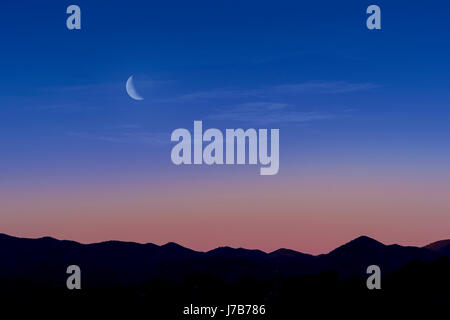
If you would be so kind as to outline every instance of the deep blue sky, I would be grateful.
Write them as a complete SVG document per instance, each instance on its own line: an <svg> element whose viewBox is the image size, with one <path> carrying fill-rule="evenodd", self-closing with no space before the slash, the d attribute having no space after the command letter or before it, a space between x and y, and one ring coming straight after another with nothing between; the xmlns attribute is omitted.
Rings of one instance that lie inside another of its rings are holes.
<svg viewBox="0 0 450 320"><path fill-rule="evenodd" d="M291 170L313 164L325 167L351 165L374 169L410 167L420 170L445 170L449 159L450 117L449 62L450 4L445 1L414 2L410 1L63 1L2 1L0 13L0 34L2 46L0 53L0 170L6 181L38 179L53 174L89 176L94 173L133 175L139 172L159 172L162 167L171 172L169 133L177 127L191 128L193 120L204 120L204 127L233 128L281 128L281 175L285 165ZM368 31L365 26L365 10L370 3L380 5L382 12L382 31ZM82 11L82 31L66 30L66 6L78 4ZM127 96L124 89L127 78L135 74L136 87L145 100L136 103Z"/></svg>

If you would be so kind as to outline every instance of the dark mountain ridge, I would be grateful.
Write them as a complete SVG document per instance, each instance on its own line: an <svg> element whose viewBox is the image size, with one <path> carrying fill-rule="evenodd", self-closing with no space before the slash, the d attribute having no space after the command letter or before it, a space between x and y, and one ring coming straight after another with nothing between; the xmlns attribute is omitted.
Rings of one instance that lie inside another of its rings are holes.
<svg viewBox="0 0 450 320"><path fill-rule="evenodd" d="M383 273L388 273L397 269L412 261L431 262L444 255L448 245L444 245L435 250L427 248L407 247L396 245L387 245L365 236L359 237L325 254L315 256L288 249L281 249L268 253L258 250L251 250L240 248L220 247L207 252L195 251L171 242L161 246L149 243L143 244L131 242L111 241L89 244L82 244L74 241L60 240L49 237L34 239L17 238L0 233L0 278L17 279L27 279L60 285L65 284L67 266L74 264L80 266L85 284L96 286L102 286L114 284L137 284L150 279L166 279L183 281L185 277L191 274L201 274L210 275L228 281L234 281L248 277L267 279L277 275L288 276L311 274L327 271L336 271L342 277L358 276L365 274L367 267L372 264L379 265Z"/></svg>
<svg viewBox="0 0 450 320"><path fill-rule="evenodd" d="M447 240L442 240L431 243L423 247L425 248L443 255L450 257L450 239L445 239Z"/></svg>

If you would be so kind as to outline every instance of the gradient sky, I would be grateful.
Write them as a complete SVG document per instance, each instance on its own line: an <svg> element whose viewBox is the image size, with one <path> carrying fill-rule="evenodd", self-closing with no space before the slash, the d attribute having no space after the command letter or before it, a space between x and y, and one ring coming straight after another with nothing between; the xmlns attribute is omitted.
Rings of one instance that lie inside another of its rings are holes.
<svg viewBox="0 0 450 320"><path fill-rule="evenodd" d="M221 245L269 250L285 247L312 253L322 253L364 233L386 243L421 245L450 236L450 126L450 17L450 4L444 0L415 3L411 1L134 1L38 1L8 0L1 3L0 24L0 232L26 237L51 236L86 242L114 239L158 243L173 241L202 251ZM170 133L177 128L193 129L193 120L203 120L204 128L280 128L280 170L277 176L259 176L259 166L174 166L170 160ZM66 27L66 7L72 3L82 7L82 31L69 31ZM382 30L370 31L365 27L366 9L371 3L381 6ZM125 91L125 82L132 73L143 101L130 100Z"/></svg>

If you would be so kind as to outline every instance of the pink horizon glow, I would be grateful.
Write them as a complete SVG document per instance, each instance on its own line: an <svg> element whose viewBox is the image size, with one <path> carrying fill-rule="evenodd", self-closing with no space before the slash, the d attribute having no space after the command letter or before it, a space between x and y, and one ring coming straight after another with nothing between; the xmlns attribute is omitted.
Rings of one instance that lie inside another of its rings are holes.
<svg viewBox="0 0 450 320"><path fill-rule="evenodd" d="M161 182L157 187L144 182L129 182L117 185L71 187L55 189L51 187L3 191L0 197L1 223L0 232L21 237L36 237L49 236L87 243L114 240L161 244L175 242L195 250L206 251L219 246L241 247L269 252L283 247L313 254L325 253L361 235L367 235L386 244L397 243L403 245L423 246L437 240L449 238L450 222L450 200L446 193L450 186L448 179L401 176L325 176L313 178L294 177L279 179L228 179L204 180L194 183L187 179L180 179L175 186L167 182Z"/></svg>

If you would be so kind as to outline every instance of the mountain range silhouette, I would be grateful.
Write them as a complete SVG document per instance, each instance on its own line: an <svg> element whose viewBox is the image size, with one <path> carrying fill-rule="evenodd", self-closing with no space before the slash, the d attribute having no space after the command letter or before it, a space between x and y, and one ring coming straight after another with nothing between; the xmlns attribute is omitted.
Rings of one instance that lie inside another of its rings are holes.
<svg viewBox="0 0 450 320"><path fill-rule="evenodd" d="M310 314L319 319L340 316L344 317L367 315L383 317L387 314L414 318L419 310L427 312L427 319L435 319L431 314L447 310L450 303L450 240L443 240L420 247L409 247L397 245L387 245L365 236L359 237L327 253L315 256L284 248L268 253L262 251L239 248L222 247L206 252L195 251L173 243L162 245L115 241L87 244L47 237L36 239L17 238L0 233L0 299L4 311L6 307L13 309L17 319L19 312L35 317L40 314L46 317L60 318L69 314L73 317L137 319L141 317L163 319L205 319L201 317L185 317L182 311L184 307L194 305L214 305L224 309L230 304L253 304L266 306L267 315L258 315L256 319L297 319ZM369 290L366 285L366 268L373 264L381 267L381 290ZM81 270L81 290L68 290L66 286L67 275L66 270L69 265L78 265ZM222 312L214 319L249 319L254 317L227 317Z"/></svg>
<svg viewBox="0 0 450 320"><path fill-rule="evenodd" d="M332 271L337 272L342 279L354 276L365 276L368 265L378 265L384 274L390 273L413 261L429 263L443 256L450 257L450 240L443 240L421 247L387 245L365 236L359 237L327 253L315 256L288 249L281 249L268 253L258 250L251 250L240 248L221 247L205 252L195 251L171 242L161 246L149 243L143 244L130 242L112 241L88 244L46 237L35 239L19 238L0 233L0 278L13 279L25 279L56 286L64 286L66 277L65 271L68 265L79 265L83 273L84 285L88 287L99 287L117 284L138 284L151 279L181 281L190 274L210 275L225 281L236 281L248 277L259 279L269 279L275 276L297 276Z"/></svg>

